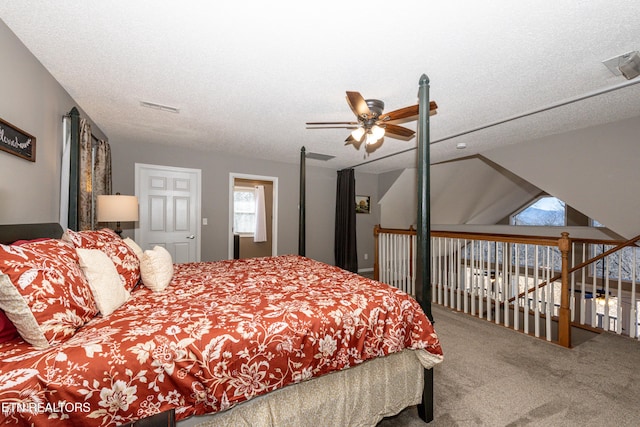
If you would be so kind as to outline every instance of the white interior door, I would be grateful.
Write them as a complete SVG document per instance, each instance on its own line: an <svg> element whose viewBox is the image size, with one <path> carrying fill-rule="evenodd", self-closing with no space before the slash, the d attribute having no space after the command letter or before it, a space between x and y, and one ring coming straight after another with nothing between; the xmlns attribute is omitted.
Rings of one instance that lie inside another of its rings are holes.
<svg viewBox="0 0 640 427"><path fill-rule="evenodd" d="M201 234L200 223L201 171L197 169L190 169L135 163L136 191L140 206L139 225L135 233L136 242L140 245L143 250L150 249L157 245L165 247L171 254L175 263L195 262L200 261Z"/></svg>

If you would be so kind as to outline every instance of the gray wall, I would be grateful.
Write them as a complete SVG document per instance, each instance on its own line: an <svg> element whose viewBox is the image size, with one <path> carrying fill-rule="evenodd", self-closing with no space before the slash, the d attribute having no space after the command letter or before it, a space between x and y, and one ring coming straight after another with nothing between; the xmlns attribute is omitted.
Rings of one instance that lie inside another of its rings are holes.
<svg viewBox="0 0 640 427"><path fill-rule="evenodd" d="M70 96L6 26L4 22L0 21L0 52L2 52L2 65L0 69L0 118L36 137L36 163L28 161L0 150L0 223L7 224L37 222L59 222L59 195L62 136L62 117L76 105ZM92 132L99 137L104 138L98 127L92 124ZM81 111L82 117L88 117Z"/></svg>
<svg viewBox="0 0 640 427"><path fill-rule="evenodd" d="M356 195L370 196L370 214L356 214L357 252L358 250L358 270L372 270L374 263L374 241L373 232L374 226L380 223L378 184L378 180L377 175L364 173L359 173L356 168L355 178L356 182Z"/></svg>
<svg viewBox="0 0 640 427"><path fill-rule="evenodd" d="M134 195L135 163L140 163L200 169L202 173L202 218L208 218L208 225L202 225L201 260L206 261L228 259L229 195L229 173L235 173L278 177L278 254L298 253L298 243L299 165L251 159L227 154L157 145L143 142L121 141L111 141L113 178L113 191ZM333 241L336 175L334 170L307 165L307 256L329 263L333 263ZM125 234L132 236L133 230L125 230Z"/></svg>
<svg viewBox="0 0 640 427"><path fill-rule="evenodd" d="M158 145L142 142L131 142L111 141L113 168L113 191L134 195L135 163L142 163L200 169L202 173L202 218L208 218L208 225L202 226L201 259L205 261L228 259L229 189L229 173L235 173L278 177L278 254L298 253L298 243L299 165L246 158L228 154ZM306 183L306 256L331 264L334 263L334 239L336 170L315 166L308 159ZM372 214L357 214L357 224L359 268L373 268L373 226L378 223L377 188L376 175L356 173L356 194L371 195ZM125 229L124 235L133 236L133 229ZM368 259L364 261L364 254L368 254Z"/></svg>

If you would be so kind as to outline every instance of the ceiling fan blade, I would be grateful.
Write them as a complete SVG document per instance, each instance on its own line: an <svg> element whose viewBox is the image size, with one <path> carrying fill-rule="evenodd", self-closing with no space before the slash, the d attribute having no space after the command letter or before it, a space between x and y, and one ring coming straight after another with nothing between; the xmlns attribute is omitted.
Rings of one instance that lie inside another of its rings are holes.
<svg viewBox="0 0 640 427"><path fill-rule="evenodd" d="M356 125L359 123L357 122L307 122L306 125L335 125L339 124L346 125Z"/></svg>
<svg viewBox="0 0 640 427"><path fill-rule="evenodd" d="M405 121L415 120L417 118L419 111L419 105L415 105L406 107L386 113L385 113L378 119L387 122L397 121L401 120L406 119Z"/></svg>
<svg viewBox="0 0 640 427"><path fill-rule="evenodd" d="M306 129L357 129L358 127L359 126L351 125L345 125L343 126L307 126Z"/></svg>
<svg viewBox="0 0 640 427"><path fill-rule="evenodd" d="M412 106L406 107L386 113L381 116L379 120L388 123L395 123L397 124L415 120L418 118L419 110L419 105L416 104ZM435 101L430 101L430 116L437 114L437 105Z"/></svg>
<svg viewBox="0 0 640 427"><path fill-rule="evenodd" d="M433 115L437 114L437 109L438 107L436 102L434 101L430 101L430 107L429 116L433 116Z"/></svg>
<svg viewBox="0 0 640 427"><path fill-rule="evenodd" d="M393 124L385 124L385 136L397 139L405 140L409 140L415 135L415 131L408 129L404 127Z"/></svg>
<svg viewBox="0 0 640 427"><path fill-rule="evenodd" d="M371 113L367 104L365 100L359 92L355 92L347 91L346 93L347 97L347 101L351 109L357 117L370 117Z"/></svg>

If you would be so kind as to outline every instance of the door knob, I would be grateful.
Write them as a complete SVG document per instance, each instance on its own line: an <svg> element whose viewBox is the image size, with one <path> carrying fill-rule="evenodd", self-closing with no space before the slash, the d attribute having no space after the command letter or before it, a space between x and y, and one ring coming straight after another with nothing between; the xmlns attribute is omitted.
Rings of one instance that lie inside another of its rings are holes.
<svg viewBox="0 0 640 427"><path fill-rule="evenodd" d="M190 236L185 237L188 239L195 239L195 236L194 235L190 235Z"/></svg>

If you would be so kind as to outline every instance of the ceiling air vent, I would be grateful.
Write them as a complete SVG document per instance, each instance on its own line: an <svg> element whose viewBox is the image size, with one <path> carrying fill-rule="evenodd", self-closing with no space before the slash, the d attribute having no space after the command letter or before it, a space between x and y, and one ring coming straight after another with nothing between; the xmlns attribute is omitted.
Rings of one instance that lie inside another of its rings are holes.
<svg viewBox="0 0 640 427"><path fill-rule="evenodd" d="M603 61L603 63L614 75L623 76L627 79L630 80L640 75L640 56L638 51L632 51Z"/></svg>
<svg viewBox="0 0 640 427"><path fill-rule="evenodd" d="M306 158L324 161L327 161L331 159L335 158L335 156L317 153L311 152L310 152L306 154Z"/></svg>
<svg viewBox="0 0 640 427"><path fill-rule="evenodd" d="M142 101L140 101L140 105L143 107L159 110L178 114L180 112L179 108L169 106L150 102Z"/></svg>

